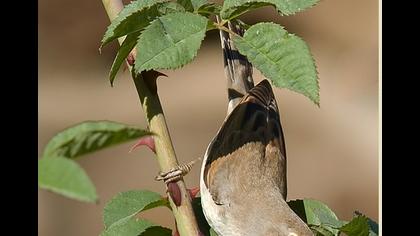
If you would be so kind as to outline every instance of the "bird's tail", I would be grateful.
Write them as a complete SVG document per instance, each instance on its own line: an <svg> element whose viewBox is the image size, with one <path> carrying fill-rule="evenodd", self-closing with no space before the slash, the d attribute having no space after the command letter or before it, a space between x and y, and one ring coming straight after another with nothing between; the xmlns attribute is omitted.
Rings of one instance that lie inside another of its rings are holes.
<svg viewBox="0 0 420 236"><path fill-rule="evenodd" d="M239 103L242 98L250 89L254 87L254 84L252 76L252 66L246 57L240 54L234 45L230 34L226 32L220 30L220 34L221 44L223 51L225 73L227 78L228 100L229 98L228 109L227 114L230 114L234 107ZM228 28L232 31L242 36L244 32L244 30L241 25L236 23L228 22ZM220 18L217 18L218 23Z"/></svg>

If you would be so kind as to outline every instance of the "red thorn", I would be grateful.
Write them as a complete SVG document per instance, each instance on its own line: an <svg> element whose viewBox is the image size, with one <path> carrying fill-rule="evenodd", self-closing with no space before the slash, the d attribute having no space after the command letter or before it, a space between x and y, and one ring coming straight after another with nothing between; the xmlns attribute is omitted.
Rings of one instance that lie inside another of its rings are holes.
<svg viewBox="0 0 420 236"><path fill-rule="evenodd" d="M129 151L130 154L134 149L135 149L140 146L146 145L148 147L155 153L156 153L155 144L154 140L152 136L147 136L140 138L137 142L137 143L133 145Z"/></svg>
<svg viewBox="0 0 420 236"><path fill-rule="evenodd" d="M195 198L199 191L200 191L200 187L198 185L197 187L190 189L188 189L189 194L191 198Z"/></svg>
<svg viewBox="0 0 420 236"><path fill-rule="evenodd" d="M179 186L175 182L171 182L167 184L168 188L168 191L172 199L177 207L181 205L182 199L181 192Z"/></svg>

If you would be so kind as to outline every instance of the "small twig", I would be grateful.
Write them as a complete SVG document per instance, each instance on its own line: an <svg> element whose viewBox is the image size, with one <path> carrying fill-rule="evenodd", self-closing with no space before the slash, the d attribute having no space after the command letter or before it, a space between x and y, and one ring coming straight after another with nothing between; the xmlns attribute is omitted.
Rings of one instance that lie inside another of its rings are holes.
<svg viewBox="0 0 420 236"><path fill-rule="evenodd" d="M236 36L241 37L241 36L228 28L221 24L217 23L214 22L214 26L218 29L226 32Z"/></svg>
<svg viewBox="0 0 420 236"><path fill-rule="evenodd" d="M227 21L229 20L221 20L217 15L217 19L219 23L219 24L223 26L224 25L229 22Z"/></svg>

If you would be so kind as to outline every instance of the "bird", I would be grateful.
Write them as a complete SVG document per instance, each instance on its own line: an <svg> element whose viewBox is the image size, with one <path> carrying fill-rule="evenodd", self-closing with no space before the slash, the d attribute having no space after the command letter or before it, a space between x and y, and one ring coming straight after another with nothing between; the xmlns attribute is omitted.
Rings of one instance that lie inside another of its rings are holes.
<svg viewBox="0 0 420 236"><path fill-rule="evenodd" d="M314 236L308 225L287 205L287 175L286 150L279 110L270 82L265 79L254 86L252 75L252 67L247 58L239 53L234 45L230 34L220 31L220 35L223 53L229 100L226 118L217 133L208 146L202 160L199 189L201 197L201 204L205 218L218 236ZM168 183L178 180L187 174L197 159L187 164L178 166L167 172L160 172L155 180L162 180ZM228 22L229 29L239 35L243 35L244 31L240 25ZM217 22L221 20L216 16Z"/></svg>
<svg viewBox="0 0 420 236"><path fill-rule="evenodd" d="M280 115L276 100L270 83L266 79L255 86L252 76L252 65L245 56L238 52L232 39L232 34L220 30L220 36L227 82L228 102L227 116L219 130L208 146L203 159L200 175L200 193L203 212L209 224L219 236L253 235L300 236L313 235L312 230L287 206L287 175L286 150L283 132L280 120ZM242 36L245 32L246 24L237 20L228 22L228 28L236 34ZM219 24L220 20L216 15L216 19Z"/></svg>
<svg viewBox="0 0 420 236"><path fill-rule="evenodd" d="M246 93L225 119L221 127L209 145L203 159L200 175L200 193L203 212L209 224L219 236L256 236L260 235L271 236L302 236L313 235L312 231L294 212L286 203L287 188L286 157L285 143L277 103L270 82L266 78Z"/></svg>

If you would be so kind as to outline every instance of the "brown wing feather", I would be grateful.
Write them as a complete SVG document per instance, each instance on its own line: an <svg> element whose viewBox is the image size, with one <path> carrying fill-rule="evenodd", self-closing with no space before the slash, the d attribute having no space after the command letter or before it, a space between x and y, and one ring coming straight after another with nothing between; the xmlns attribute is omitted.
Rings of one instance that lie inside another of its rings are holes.
<svg viewBox="0 0 420 236"><path fill-rule="evenodd" d="M255 159L260 157L265 158L265 151L266 147L275 148L279 149L279 154L277 158L282 159L282 164L285 167L278 167L284 169L276 172L285 171L286 157L286 153L283 134L280 121L279 113L276 101L270 84L267 80L263 80L246 94L226 119L223 125L213 140L212 144L208 148L204 173L204 181L210 192L215 200L220 198L217 194L220 194L220 186L212 186L213 179L218 173L218 166L229 164L231 166L241 161L243 155L230 155L245 145L251 144L257 147L261 147L262 153L256 156ZM285 173L278 173L281 180L277 180L282 195L286 198L286 184Z"/></svg>

